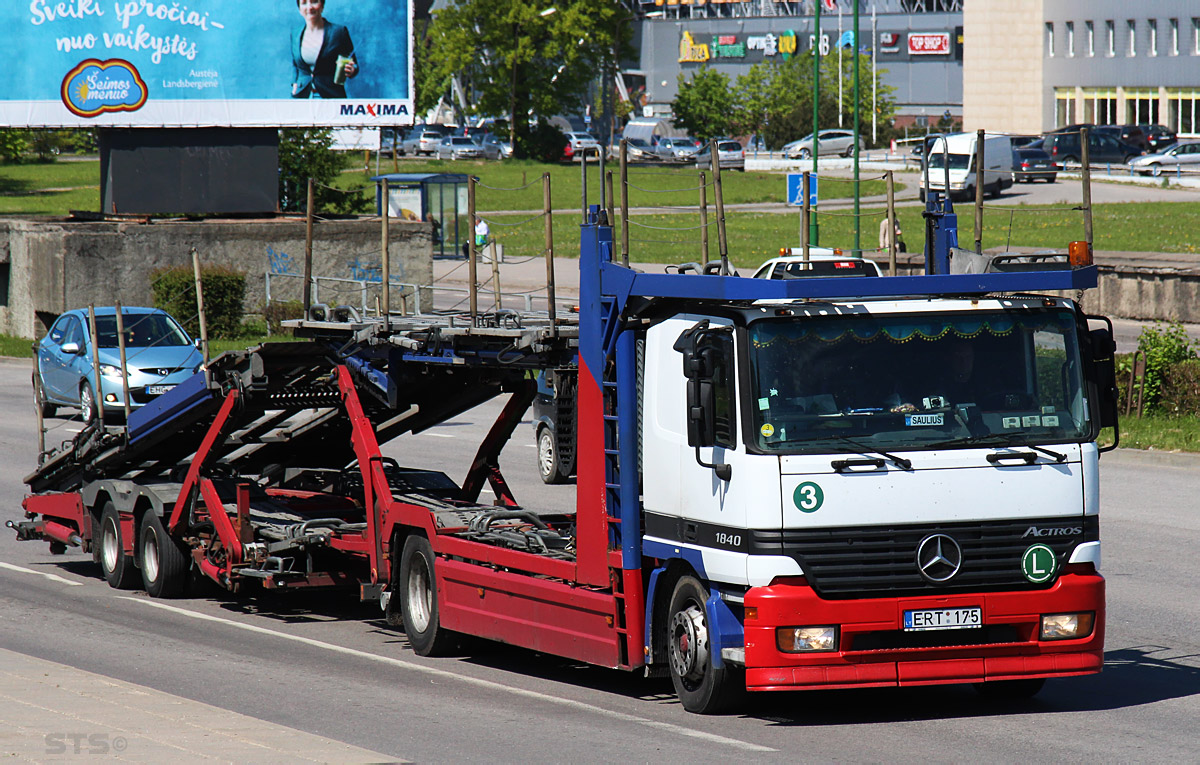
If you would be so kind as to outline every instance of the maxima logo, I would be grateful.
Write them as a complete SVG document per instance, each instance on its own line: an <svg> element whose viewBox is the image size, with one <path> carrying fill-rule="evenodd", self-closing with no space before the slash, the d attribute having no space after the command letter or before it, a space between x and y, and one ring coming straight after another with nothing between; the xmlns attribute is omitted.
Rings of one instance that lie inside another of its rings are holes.
<svg viewBox="0 0 1200 765"><path fill-rule="evenodd" d="M107 112L136 111L144 105L147 99L147 87L136 68L129 62L119 59L103 61L89 59L81 62L64 77L61 87L61 98L67 109L77 116L91 118Z"/></svg>
<svg viewBox="0 0 1200 765"><path fill-rule="evenodd" d="M1067 536L1077 535L1082 533L1082 527L1039 528L1035 526L1030 526L1022 536L1022 540L1028 537L1042 538L1046 537Z"/></svg>
<svg viewBox="0 0 1200 765"><path fill-rule="evenodd" d="M341 104L340 109L340 116L363 116L378 117L404 115L408 114L407 106L403 104Z"/></svg>

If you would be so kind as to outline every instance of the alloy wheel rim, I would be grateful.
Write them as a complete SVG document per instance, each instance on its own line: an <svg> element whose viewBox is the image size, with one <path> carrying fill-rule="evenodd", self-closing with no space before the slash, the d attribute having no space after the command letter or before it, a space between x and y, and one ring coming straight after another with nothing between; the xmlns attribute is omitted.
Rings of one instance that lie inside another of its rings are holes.
<svg viewBox="0 0 1200 765"><path fill-rule="evenodd" d="M419 555L414 558L414 564L410 572L408 581L407 596L410 617L412 625L417 632L424 633L428 628L431 622L432 606L432 592L430 586L428 569L424 557Z"/></svg>

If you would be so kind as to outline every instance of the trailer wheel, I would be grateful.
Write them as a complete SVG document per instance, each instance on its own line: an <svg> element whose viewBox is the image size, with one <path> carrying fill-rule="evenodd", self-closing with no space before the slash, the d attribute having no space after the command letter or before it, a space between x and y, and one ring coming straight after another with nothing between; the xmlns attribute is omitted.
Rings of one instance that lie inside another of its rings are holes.
<svg viewBox="0 0 1200 765"><path fill-rule="evenodd" d="M140 538L141 572L145 590L150 596L158 598L175 598L185 594L189 578L190 562L184 549L169 535L160 516L151 509L144 514Z"/></svg>
<svg viewBox="0 0 1200 765"><path fill-rule="evenodd" d="M713 666L705 605L708 595L703 585L693 576L683 576L677 583L672 594L666 626L669 666L673 684L683 706L687 711L702 714L712 714L722 712L738 701L744 689L744 678L742 672L727 665L719 669Z"/></svg>
<svg viewBox="0 0 1200 765"><path fill-rule="evenodd" d="M125 554L119 515L111 501L106 501L102 508L100 525L99 546L99 560L106 579L110 586L117 589L131 589L136 586L136 573L132 557Z"/></svg>
<svg viewBox="0 0 1200 765"><path fill-rule="evenodd" d="M1000 701L1014 701L1032 698L1041 690L1045 683L1045 678L1027 679L985 682L973 684L976 690L983 698Z"/></svg>
<svg viewBox="0 0 1200 765"><path fill-rule="evenodd" d="M432 547L427 539L414 533L406 539L401 556L400 579L400 590L403 626L406 635L415 653L421 656L432 656L443 655L453 646L454 634L440 627L438 609L438 596L434 572L435 558Z"/></svg>
<svg viewBox="0 0 1200 765"><path fill-rule="evenodd" d="M560 458L555 436L548 427L541 427L538 432L537 449L537 456L539 473L543 482L547 484L561 484L566 480Z"/></svg>

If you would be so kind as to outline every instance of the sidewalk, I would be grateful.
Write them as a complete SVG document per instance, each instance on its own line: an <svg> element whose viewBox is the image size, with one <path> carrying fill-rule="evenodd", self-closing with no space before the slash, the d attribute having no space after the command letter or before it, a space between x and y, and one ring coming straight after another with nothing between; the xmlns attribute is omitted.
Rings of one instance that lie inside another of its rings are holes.
<svg viewBox="0 0 1200 765"><path fill-rule="evenodd" d="M155 763L244 762L267 763L328 762L395 762L395 758L300 731L63 665L0 649L0 755L11 761L39 762L77 760L82 756Z"/></svg>

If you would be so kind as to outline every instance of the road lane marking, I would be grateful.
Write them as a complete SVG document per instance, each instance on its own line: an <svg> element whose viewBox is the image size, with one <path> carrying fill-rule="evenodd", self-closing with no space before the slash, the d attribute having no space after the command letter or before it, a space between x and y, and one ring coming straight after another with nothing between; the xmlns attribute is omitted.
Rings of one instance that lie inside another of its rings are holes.
<svg viewBox="0 0 1200 765"><path fill-rule="evenodd" d="M447 434L427 432L419 435L423 435L431 437L446 438L455 438L456 436L451 434Z"/></svg>
<svg viewBox="0 0 1200 765"><path fill-rule="evenodd" d="M31 574L44 577L53 581L72 586L83 586L84 583L70 580L55 574L39 571L19 566L5 562L0 562L0 567L5 569L22 573Z"/></svg>
<svg viewBox="0 0 1200 765"><path fill-rule="evenodd" d="M776 749L681 726L670 723L656 721L541 692L507 686L500 683L472 677L391 657L379 655L330 643L197 612L155 601L126 596L116 596L120 599L149 606L199 620L219 623L247 631L292 641L314 647L429 675L458 681L466 684L559 705L691 738L753 752L776 752Z"/></svg>

